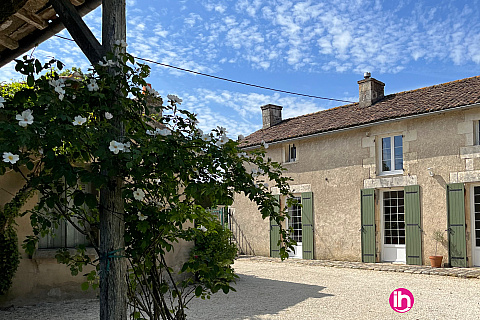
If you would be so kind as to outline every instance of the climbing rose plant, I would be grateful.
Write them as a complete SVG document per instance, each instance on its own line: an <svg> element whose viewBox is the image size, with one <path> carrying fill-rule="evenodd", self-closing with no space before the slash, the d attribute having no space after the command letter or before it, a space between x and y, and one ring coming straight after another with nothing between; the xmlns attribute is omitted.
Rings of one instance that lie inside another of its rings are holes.
<svg viewBox="0 0 480 320"><path fill-rule="evenodd" d="M281 194L289 196L288 179L282 175L283 167L265 156L264 147L247 153L239 150L239 142L228 138L226 128L219 127L205 133L198 129L196 115L180 108L182 100L174 94L163 98L145 83L150 71L147 65L138 64L130 54L109 54L87 74L60 77L57 71L63 69L63 64L55 59L45 63L26 57L17 61L16 70L26 77L26 85L15 91L1 91L0 104L0 175L14 171L25 180L24 190L38 191L40 201L36 207L29 211L34 234L26 239L24 247L32 255L40 237L47 235L66 220L87 237L101 259L127 259L129 263L129 297L132 318L169 319L184 319L186 305L192 296L206 298L218 291L228 292L235 277L231 265L236 249L228 246L228 231L221 228L208 210L219 205L231 205L235 194L240 193L256 203L262 217L274 220L280 225L285 215L282 210L275 210L279 203L269 191L267 182L279 188ZM123 177L122 196L126 212L115 214L126 223L125 248L120 248L101 258L98 244L101 240L98 230L100 208L98 198L100 189L108 187L109 177ZM69 266L73 274L79 274L87 264L97 268L86 274L85 288L98 286L98 259L94 260L87 255L85 245L79 245L75 254L65 249L58 250L57 259ZM195 248L178 275L166 262L166 256L180 240L195 241L202 245ZM280 254L285 259L293 243L285 229L281 228L282 239ZM225 250L225 256L211 248L212 244ZM124 129L123 133L116 131L120 122Z"/></svg>

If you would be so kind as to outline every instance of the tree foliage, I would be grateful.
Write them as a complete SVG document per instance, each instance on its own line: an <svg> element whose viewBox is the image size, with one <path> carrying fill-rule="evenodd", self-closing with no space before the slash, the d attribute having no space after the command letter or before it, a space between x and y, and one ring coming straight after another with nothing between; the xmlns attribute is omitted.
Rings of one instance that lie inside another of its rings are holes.
<svg viewBox="0 0 480 320"><path fill-rule="evenodd" d="M73 273L80 273L87 264L98 266L98 260L128 259L130 263L129 278L131 303L133 307L132 317L141 318L148 315L151 319L183 319L189 296L205 297L220 290L227 292L233 288L229 284L234 278L231 267L233 249L229 247L216 248L225 244L226 231L214 220L207 209L219 205L231 205L235 193L242 193L257 204L263 218L275 219L279 224L284 218L281 210L275 214L274 207L280 204L270 193L266 182L277 186L282 194L289 195L288 178L282 176L283 168L265 156L265 149L245 153L239 149L238 142L227 138L226 128L218 127L205 134L198 128L195 114L180 108L182 100L172 94L162 99L155 90L148 88L145 78L150 74L148 66L136 63L130 54L109 54L103 61L79 77L61 77L54 67L62 70L63 64L55 60L45 63L26 57L17 61L16 69L26 77L27 81L19 90L3 96L3 106L0 110L0 153L4 155L0 167L0 176L13 169L24 178L26 190L34 190L42 194L39 203L30 213L34 234L23 243L28 252L33 252L40 237L52 232L52 228L66 220L87 237L99 256L94 262L86 255L84 246L78 246L76 253L60 249L57 255L58 260L69 265ZM119 248L105 255L100 254L98 227L100 211L98 197L101 188L112 188L109 177L122 177L125 213L114 213L126 223L125 248ZM179 281L164 257L174 249L179 240L196 241L197 245L191 256L182 269L183 276ZM287 257L286 248L293 244L285 229L281 228L283 242L281 252L283 258ZM97 271L86 274L87 282L82 286L97 285ZM126 131L119 139L115 130L121 122ZM85 184L92 185L89 190L84 188ZM112 107L110 101L117 101ZM218 250L226 250L222 255Z"/></svg>

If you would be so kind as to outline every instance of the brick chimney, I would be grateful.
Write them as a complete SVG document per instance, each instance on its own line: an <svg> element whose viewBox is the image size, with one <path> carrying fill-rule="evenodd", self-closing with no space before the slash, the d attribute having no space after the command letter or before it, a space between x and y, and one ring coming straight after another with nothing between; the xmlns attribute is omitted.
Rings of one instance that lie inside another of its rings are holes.
<svg viewBox="0 0 480 320"><path fill-rule="evenodd" d="M363 80L358 81L359 87L359 100L360 108L368 107L370 106L384 97L384 88L385 84L384 83L373 78L371 78L371 74L365 71Z"/></svg>
<svg viewBox="0 0 480 320"><path fill-rule="evenodd" d="M282 116L281 112L283 108L282 106L273 105L271 104L266 104L268 105L261 106L262 114L263 125L263 129L265 129L273 126L281 122L282 120Z"/></svg>

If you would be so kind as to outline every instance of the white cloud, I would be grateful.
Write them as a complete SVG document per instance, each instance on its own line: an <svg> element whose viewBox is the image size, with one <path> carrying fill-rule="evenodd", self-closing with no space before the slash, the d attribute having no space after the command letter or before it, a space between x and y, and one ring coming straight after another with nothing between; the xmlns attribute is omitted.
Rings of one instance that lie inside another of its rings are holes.
<svg viewBox="0 0 480 320"><path fill-rule="evenodd" d="M286 96L279 93L266 94L252 93L242 93L233 91L221 90L214 90L198 88L188 93L184 93L181 95L184 101L182 106L193 112L198 114L199 120L199 126L205 131L210 130L218 125L226 127L231 135L235 137L240 134L247 135L261 128L262 124L261 113L261 106L269 103L283 106L283 119L299 116L303 114L315 112L338 105L337 103L305 98L290 96Z"/></svg>

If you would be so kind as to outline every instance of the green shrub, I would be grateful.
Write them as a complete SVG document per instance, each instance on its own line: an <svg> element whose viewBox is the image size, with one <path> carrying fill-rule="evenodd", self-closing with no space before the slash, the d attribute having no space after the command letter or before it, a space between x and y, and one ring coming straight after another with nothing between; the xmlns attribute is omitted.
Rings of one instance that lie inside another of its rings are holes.
<svg viewBox="0 0 480 320"><path fill-rule="evenodd" d="M5 232L0 232L0 268L1 272L0 281L0 296L6 293L12 284L12 280L15 273L18 267L20 261L19 260L18 241L16 233L13 227L9 227L5 229Z"/></svg>
<svg viewBox="0 0 480 320"><path fill-rule="evenodd" d="M214 219L209 221L204 221L206 225L206 232L200 225L198 231L195 237L195 246L191 251L189 260L184 266L184 270L187 269L195 274L196 280L201 286L203 290L197 289L196 296L209 297L210 293L214 293L220 290L227 294L230 290L235 291L229 284L237 278L231 265L232 265L237 254L237 246L230 241L231 235L230 230L223 228L218 220Z"/></svg>

